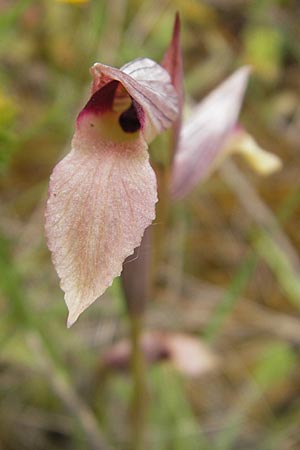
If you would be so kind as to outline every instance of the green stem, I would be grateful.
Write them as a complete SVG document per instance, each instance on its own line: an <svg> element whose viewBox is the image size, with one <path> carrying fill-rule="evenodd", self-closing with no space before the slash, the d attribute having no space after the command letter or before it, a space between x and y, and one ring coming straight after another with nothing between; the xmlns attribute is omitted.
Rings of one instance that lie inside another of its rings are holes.
<svg viewBox="0 0 300 450"><path fill-rule="evenodd" d="M127 259L123 267L122 279L124 298L127 307L127 311L130 325L131 350L131 369L133 385L133 390L131 404L131 450L145 450L147 410L147 388L146 381L145 362L141 342L143 327L143 321L151 288L151 281L153 281L163 245L163 239L169 211L169 181L171 172L170 159L170 155L167 151L163 157L152 148L153 166L157 176L159 200L156 211L156 221L161 225L155 229L156 233L154 245L154 253L152 243L150 226L146 231L143 237L140 248L136 250L133 258ZM169 148L168 144L165 148Z"/></svg>
<svg viewBox="0 0 300 450"><path fill-rule="evenodd" d="M131 354L131 367L133 386L131 405L131 450L143 450L145 447L145 436L146 428L147 392L145 372L145 364L144 357L141 345L141 340L143 324L143 314L138 314L129 313L130 331L132 353Z"/></svg>
<svg viewBox="0 0 300 450"><path fill-rule="evenodd" d="M144 450L147 410L147 397L145 364L142 346L142 337L144 316L149 298L150 278L151 258L151 231L148 227L142 239L141 246L136 251L132 258L128 258L124 264L122 275L122 284L124 300L127 310L130 331L131 351L132 398L130 408L131 430L131 450Z"/></svg>

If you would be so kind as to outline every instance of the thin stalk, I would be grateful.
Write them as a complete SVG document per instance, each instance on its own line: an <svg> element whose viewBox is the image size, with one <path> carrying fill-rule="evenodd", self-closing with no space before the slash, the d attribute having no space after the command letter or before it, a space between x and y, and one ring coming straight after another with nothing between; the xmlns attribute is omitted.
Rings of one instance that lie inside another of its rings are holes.
<svg viewBox="0 0 300 450"><path fill-rule="evenodd" d="M131 350L131 370L133 386L131 405L131 450L145 450L147 414L147 387L145 365L145 361L142 346L142 337L144 317L149 297L149 293L153 294L152 289L157 267L161 254L169 210L169 184L171 165L171 151L160 153L158 144L152 152L152 164L157 176L158 192L159 201L156 208L156 223L154 245L152 241L152 227L148 227L143 237L141 244L132 257L127 258L123 266L122 279L124 298L126 304L130 328ZM171 150L170 135L164 137L169 140L169 145L163 146Z"/></svg>
<svg viewBox="0 0 300 450"><path fill-rule="evenodd" d="M144 357L141 343L144 320L144 316L149 298L149 271L151 260L151 230L147 228L140 247L133 256L132 259L128 258L123 266L122 281L124 300L126 305L129 323L129 327L131 346L131 357L132 395L130 407L130 412L131 432L130 441L132 450L143 450L145 446L146 420L147 412L147 391L145 365Z"/></svg>
<svg viewBox="0 0 300 450"><path fill-rule="evenodd" d="M170 200L170 193L169 189L172 172L172 157L173 135L171 131L162 136L160 144L152 153L152 165L156 174L158 190L158 198L159 200L156 206L156 212L155 227L153 228L154 234L152 268L151 279L154 280L163 251L166 234L167 222L168 224L171 203ZM167 152L161 151L164 147L170 150Z"/></svg>
<svg viewBox="0 0 300 450"><path fill-rule="evenodd" d="M169 172L167 167L161 166L162 167L156 166L155 170L158 184L158 194L159 200L156 207L156 219L155 221L156 225L154 229L154 244L152 266L152 273L154 278L162 255L166 234L166 228L168 220L170 202L169 201Z"/></svg>
<svg viewBox="0 0 300 450"><path fill-rule="evenodd" d="M131 369L133 386L131 404L131 446L132 450L141 450L145 449L146 420L147 402L147 389L145 371L145 362L141 344L141 337L143 326L143 314L136 315L131 313L129 314L130 334L132 347L131 360Z"/></svg>

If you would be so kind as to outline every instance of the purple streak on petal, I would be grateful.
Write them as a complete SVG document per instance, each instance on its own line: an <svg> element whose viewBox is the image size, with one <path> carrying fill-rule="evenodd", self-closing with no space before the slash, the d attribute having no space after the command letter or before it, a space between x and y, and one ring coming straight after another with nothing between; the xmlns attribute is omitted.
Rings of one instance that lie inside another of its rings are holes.
<svg viewBox="0 0 300 450"><path fill-rule="evenodd" d="M78 119L83 115L88 112L89 113L91 112L96 114L104 112L110 110L112 106L115 95L119 82L114 80L110 82L103 87L96 91L90 98L87 103L79 114Z"/></svg>
<svg viewBox="0 0 300 450"><path fill-rule="evenodd" d="M184 125L182 129L178 149L174 161L171 189L172 198L176 199L184 197L201 181L209 174L217 157L222 150L226 139L232 131L236 125L249 75L249 67L243 67L237 71L226 80L202 101L194 110L190 118Z"/></svg>
<svg viewBox="0 0 300 450"><path fill-rule="evenodd" d="M161 64L168 72L171 78L172 83L176 91L178 96L179 110L179 114L177 119L174 123L173 127L174 139L174 153L176 150L182 119L182 110L184 101L183 78L183 71L182 54L180 40L180 20L179 15L180 14L176 13L173 30L173 34L171 42L169 47L165 54Z"/></svg>

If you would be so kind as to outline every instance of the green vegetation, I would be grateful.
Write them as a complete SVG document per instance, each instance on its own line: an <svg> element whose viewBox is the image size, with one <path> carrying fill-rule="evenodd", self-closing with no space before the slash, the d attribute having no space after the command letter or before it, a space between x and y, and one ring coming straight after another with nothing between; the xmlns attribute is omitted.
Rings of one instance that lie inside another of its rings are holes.
<svg viewBox="0 0 300 450"><path fill-rule="evenodd" d="M146 329L189 334L205 345L214 362L195 378L177 372L169 354L145 370L147 387L146 450L298 450L300 445L300 382L299 359L300 331L300 193L300 114L299 110L300 4L292 0L245 1L153 0L93 0L80 2L47 0L0 0L0 185L1 189L0 258L0 346L0 450L86 450L130 450L130 406L133 381L127 369L115 370L105 367L105 355L113 343L129 335L128 324L118 279L107 293L88 310L71 330L66 329L66 311L61 290L46 247L43 229L43 215L49 176L55 164L65 152L73 131L75 118L87 99L90 79L88 68L96 61L119 66L138 56L147 56L159 61L169 41L175 10L180 11L187 102L200 99L237 67L244 64L252 65L253 72L242 112L242 121L262 146L283 158L283 170L265 179L254 174L235 156L231 165L226 163L181 204L177 205L167 226L163 262L156 279L156 286L146 319ZM157 143L165 144L165 135Z"/></svg>

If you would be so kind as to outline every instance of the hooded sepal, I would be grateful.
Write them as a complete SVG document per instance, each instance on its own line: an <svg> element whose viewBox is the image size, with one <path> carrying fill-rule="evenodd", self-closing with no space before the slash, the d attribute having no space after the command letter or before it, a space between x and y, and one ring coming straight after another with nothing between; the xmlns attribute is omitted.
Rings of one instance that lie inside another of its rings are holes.
<svg viewBox="0 0 300 450"><path fill-rule="evenodd" d="M91 69L91 73L93 77L92 94L93 94L112 80L119 81L138 107L138 113L145 113L141 119L141 128L146 141L149 142L158 134L170 127L178 115L178 98L175 90L171 82L170 76L167 71L158 64L150 59L146 58L139 58L118 69L98 63L95 63Z"/></svg>

